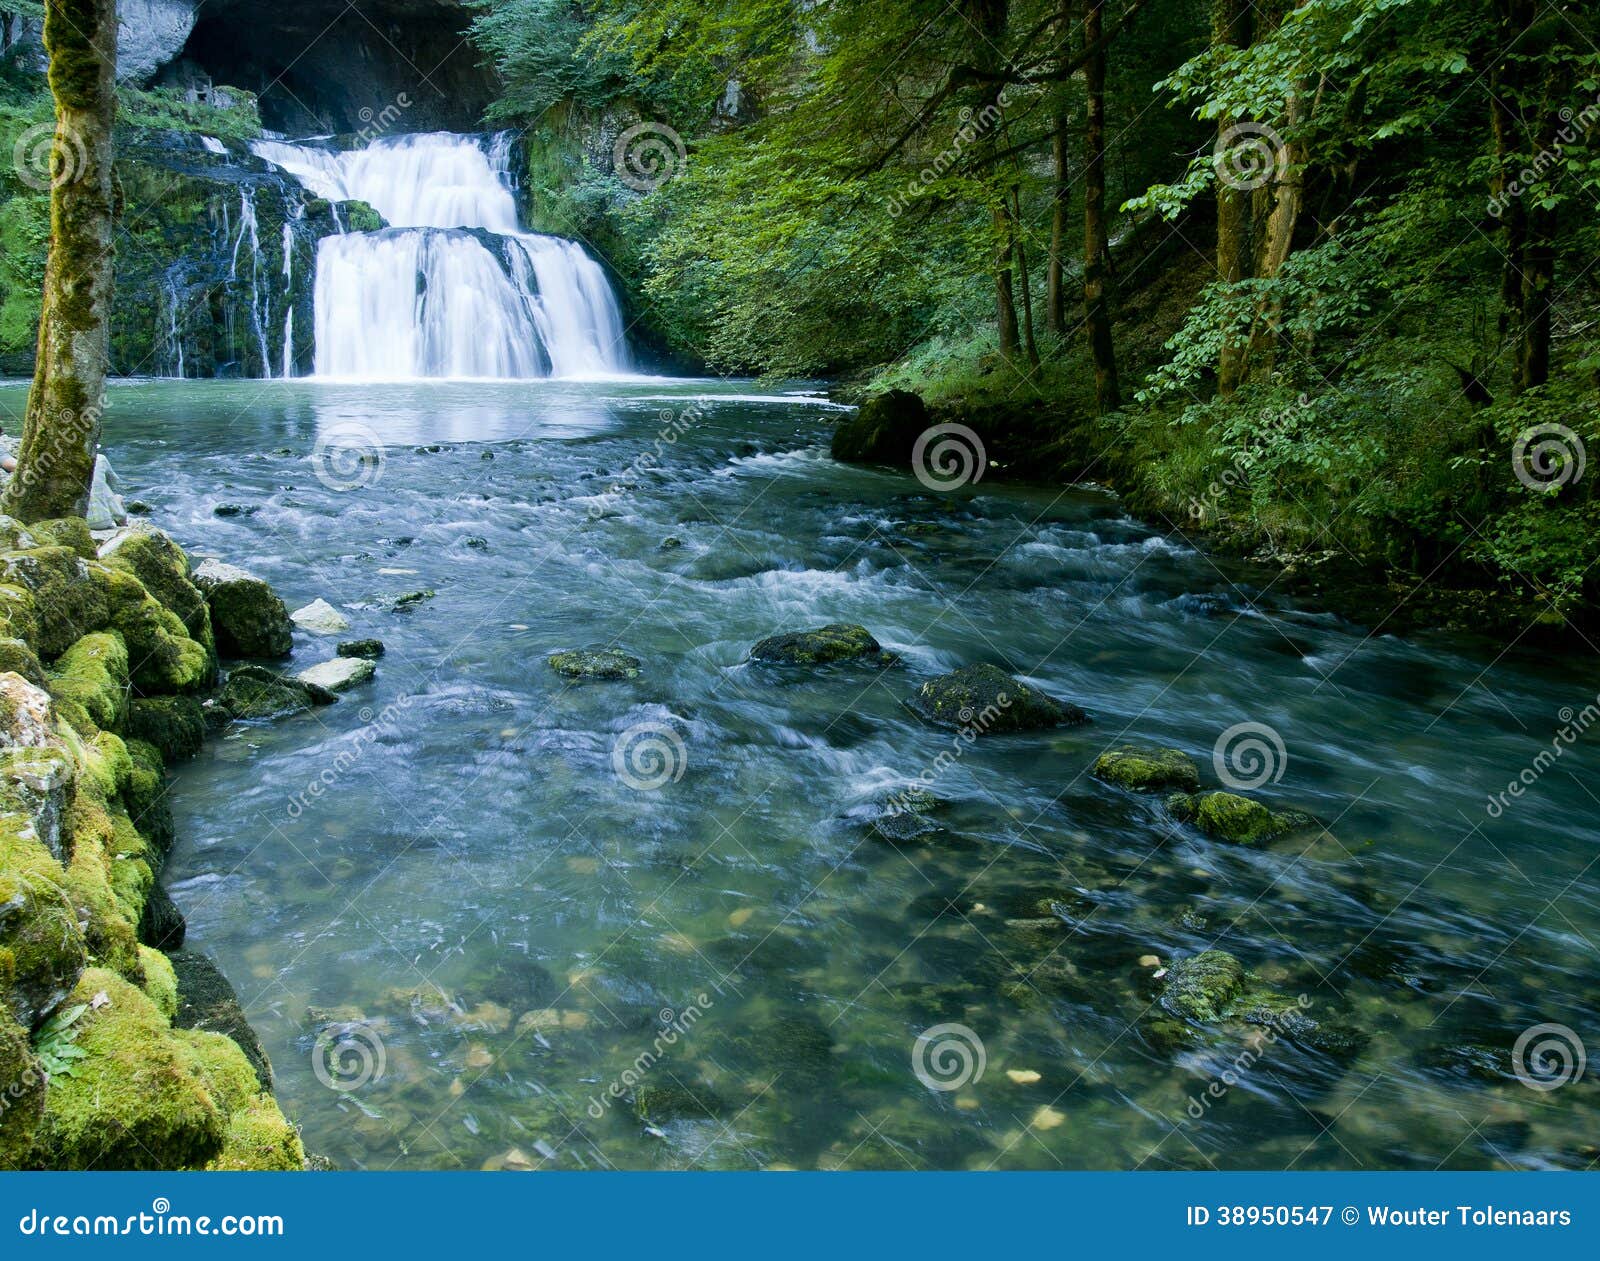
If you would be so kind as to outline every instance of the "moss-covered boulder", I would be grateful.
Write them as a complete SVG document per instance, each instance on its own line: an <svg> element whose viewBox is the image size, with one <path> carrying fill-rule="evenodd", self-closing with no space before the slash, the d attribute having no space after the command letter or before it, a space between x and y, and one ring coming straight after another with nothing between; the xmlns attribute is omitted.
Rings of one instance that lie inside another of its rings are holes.
<svg viewBox="0 0 1600 1261"><path fill-rule="evenodd" d="M85 1054L75 1061L73 1076L58 1076L50 1082L40 1136L45 1161L51 1168L153 1170L201 1167L222 1153L229 1122L211 1092L200 1057L192 1046L176 1037L155 1004L135 987L109 971L95 967L84 972L68 1002L88 1008L74 1027L74 1045Z"/></svg>
<svg viewBox="0 0 1600 1261"><path fill-rule="evenodd" d="M14 628L11 635L25 638L46 662L58 656L84 635L107 625L109 609L105 586L92 575L87 562L68 546L42 546L27 550L0 554L0 586L18 587L28 593L37 628L32 635L22 635Z"/></svg>
<svg viewBox="0 0 1600 1261"><path fill-rule="evenodd" d="M568 678L582 680L624 680L638 678L643 668L639 659L625 652L611 648L597 647L558 651L549 655L546 662L556 673Z"/></svg>
<svg viewBox="0 0 1600 1261"><path fill-rule="evenodd" d="M160 950L142 944L138 950L144 977L143 990L165 1018L172 1022L178 1011L178 994L176 974L170 961Z"/></svg>
<svg viewBox="0 0 1600 1261"><path fill-rule="evenodd" d="M124 570L95 561L90 563L91 572L102 581L108 597L108 626L122 636L128 648L132 685L145 694L192 691L208 686L214 673L214 659L209 649L191 638L179 617L147 593L139 579Z"/></svg>
<svg viewBox="0 0 1600 1261"><path fill-rule="evenodd" d="M1293 829L1303 817L1295 814L1277 814L1258 802L1240 795L1223 791L1212 791L1196 795L1174 793L1166 803L1171 814L1180 821L1192 824L1207 836L1234 843L1251 845L1262 843Z"/></svg>
<svg viewBox="0 0 1600 1261"><path fill-rule="evenodd" d="M195 951L181 950L170 954L169 958L177 979L178 1011L174 1021L175 1027L224 1035L236 1045L250 1065L260 1089L269 1090L272 1085L272 1069L264 1048L248 1021L233 987L209 959Z"/></svg>
<svg viewBox="0 0 1600 1261"><path fill-rule="evenodd" d="M142 740L131 738L124 743L129 759L129 774L121 792L124 805L134 824L160 857L164 857L173 844L174 834L170 805L167 798L166 778L162 756L156 747Z"/></svg>
<svg viewBox="0 0 1600 1261"><path fill-rule="evenodd" d="M1093 766L1092 774L1102 781L1133 791L1147 792L1175 790L1192 793L1199 788L1199 771L1195 762L1180 750L1160 747L1124 745L1101 754Z"/></svg>
<svg viewBox="0 0 1600 1261"><path fill-rule="evenodd" d="M288 656L292 649L292 626L286 606L265 581L236 566L208 559L194 571L193 582L207 598L217 650L224 655L236 657L279 658Z"/></svg>
<svg viewBox="0 0 1600 1261"><path fill-rule="evenodd" d="M310 709L315 699L314 691L303 682L256 665L240 665L231 670L216 697L217 704L234 720L269 720Z"/></svg>
<svg viewBox="0 0 1600 1261"><path fill-rule="evenodd" d="M33 1054L28 1032L7 1013L0 1011L0 1168L11 1170L28 1167L44 1109L46 1090L46 1078L42 1066Z"/></svg>
<svg viewBox="0 0 1600 1261"><path fill-rule="evenodd" d="M1235 956L1220 950L1208 950L1199 954L1176 960L1169 965L1160 1003L1169 1011L1197 1023L1208 1023L1221 1020L1243 988L1245 975L1243 966Z"/></svg>
<svg viewBox="0 0 1600 1261"><path fill-rule="evenodd" d="M231 1115L225 1144L222 1153L207 1165L207 1169L215 1171L298 1171L306 1168L306 1155L297 1129L285 1119L271 1095L264 1092L257 1095Z"/></svg>
<svg viewBox="0 0 1600 1261"><path fill-rule="evenodd" d="M336 656L377 660L385 654L385 646L382 641L374 638L339 642L336 647Z"/></svg>
<svg viewBox="0 0 1600 1261"><path fill-rule="evenodd" d="M130 703L124 731L131 738L146 742L158 750L166 763L194 756L200 749L207 731L207 726L200 702L195 697L174 695L135 699Z"/></svg>
<svg viewBox="0 0 1600 1261"><path fill-rule="evenodd" d="M46 673L36 653L26 641L20 638L0 637L0 674L15 673L37 687L44 688L47 683Z"/></svg>
<svg viewBox="0 0 1600 1261"><path fill-rule="evenodd" d="M1088 715L1078 706L1057 700L1021 682L991 664L967 666L925 682L908 703L913 712L935 725L968 730L977 735L1045 729L1088 722Z"/></svg>
<svg viewBox="0 0 1600 1261"><path fill-rule="evenodd" d="M914 393L896 389L868 398L854 414L839 423L832 436L831 451L835 459L847 462L864 462L909 465L917 439L932 423L922 399Z"/></svg>
<svg viewBox="0 0 1600 1261"><path fill-rule="evenodd" d="M207 599L192 580L192 567L186 554L168 535L152 526L139 524L120 531L99 548L99 558L108 565L122 569L138 578L147 592L181 620L189 636L209 651L215 650Z"/></svg>
<svg viewBox="0 0 1600 1261"><path fill-rule="evenodd" d="M23 1028L32 1029L67 996L85 965L88 954L75 905L68 892L63 869L39 839L26 815L9 811L0 815L0 981L6 1007Z"/></svg>
<svg viewBox="0 0 1600 1261"><path fill-rule="evenodd" d="M9 551L29 549L38 545L38 541L24 524L15 518L5 514L0 514L0 550Z"/></svg>
<svg viewBox="0 0 1600 1261"><path fill-rule="evenodd" d="M1356 1056L1370 1040L1366 1032L1345 1022L1338 1014L1320 1011L1310 995L1289 995L1275 989L1245 970L1239 960L1228 952L1212 949L1171 962L1158 1003L1163 1010L1193 1025L1209 1026L1229 1023L1267 1030L1275 1038L1283 1038L1343 1062ZM1166 1031L1168 1041L1175 1041L1170 1030Z"/></svg>
<svg viewBox="0 0 1600 1261"><path fill-rule="evenodd" d="M129 683L129 655L123 639L114 632L99 631L83 636L62 653L50 671L50 691L63 715L87 735L100 730L119 730L126 711Z"/></svg>
<svg viewBox="0 0 1600 1261"><path fill-rule="evenodd" d="M31 593L22 586L4 582L0 587L0 631L6 638L19 640L36 652L39 641L39 623L37 611Z"/></svg>
<svg viewBox="0 0 1600 1261"><path fill-rule="evenodd" d="M91 534L87 521L79 516L38 521L29 526L28 530L35 540L35 546L65 546L84 559L94 559L97 554L97 546Z"/></svg>
<svg viewBox="0 0 1600 1261"><path fill-rule="evenodd" d="M762 639L751 648L750 659L767 664L811 666L841 661L863 662L878 665L893 664L898 658L887 652L865 627L855 624L835 623L811 630L785 633Z"/></svg>

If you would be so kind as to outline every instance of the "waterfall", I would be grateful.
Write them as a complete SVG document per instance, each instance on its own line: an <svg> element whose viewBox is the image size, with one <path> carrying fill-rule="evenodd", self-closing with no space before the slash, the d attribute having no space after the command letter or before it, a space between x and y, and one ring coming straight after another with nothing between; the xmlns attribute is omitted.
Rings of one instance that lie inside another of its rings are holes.
<svg viewBox="0 0 1600 1261"><path fill-rule="evenodd" d="M437 132L378 139L360 150L334 151L311 144L263 140L250 142L253 153L295 177L311 194L334 202L363 201L379 212L387 228L325 237L318 244L314 290L316 374L322 376L387 380L447 377L511 378L608 375L629 371L628 353L618 304L601 267L573 241L521 231L510 181L508 141Z"/></svg>
<svg viewBox="0 0 1600 1261"><path fill-rule="evenodd" d="M249 236L250 297L249 307L252 327L256 337L263 376L271 378L271 365L263 317L263 309L270 300L270 293L265 290L261 275L261 253L254 190L246 187L240 194L240 223L233 247L229 276L230 280L238 280L240 250Z"/></svg>

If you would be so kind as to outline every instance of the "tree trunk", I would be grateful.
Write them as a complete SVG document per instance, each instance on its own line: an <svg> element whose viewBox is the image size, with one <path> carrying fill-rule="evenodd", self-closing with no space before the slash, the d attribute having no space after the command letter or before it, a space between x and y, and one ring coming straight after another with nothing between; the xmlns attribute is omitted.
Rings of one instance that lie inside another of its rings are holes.
<svg viewBox="0 0 1600 1261"><path fill-rule="evenodd" d="M1284 175L1270 183L1268 208L1261 227L1256 262L1256 276L1265 279L1275 278L1290 255L1303 204L1303 178L1306 153L1303 143L1292 141L1287 145ZM1269 379L1275 367L1280 304L1264 300L1257 309L1250 345L1249 366L1252 377L1260 382ZM1309 84L1298 84L1286 104L1285 119L1292 132L1302 122L1303 104Z"/></svg>
<svg viewBox="0 0 1600 1261"><path fill-rule="evenodd" d="M1046 320L1049 330L1059 336L1066 335L1066 317L1064 261L1066 245L1067 222L1070 206L1070 186L1068 174L1067 121L1064 113L1058 113L1053 120L1052 155L1053 170L1051 248L1046 280L1047 300Z"/></svg>
<svg viewBox="0 0 1600 1261"><path fill-rule="evenodd" d="M997 305L997 319L1000 355L1009 360L1016 359L1019 342L1018 322L1014 297L1012 269L1013 241L1009 214L1003 201L992 211L993 223L998 242L994 269Z"/></svg>
<svg viewBox="0 0 1600 1261"><path fill-rule="evenodd" d="M1217 184L1217 271L1220 282L1234 285L1246 277L1249 246L1249 194L1244 190L1228 185L1219 177ZM1249 45L1251 34L1251 11L1249 0L1216 0L1213 11L1213 44L1219 48L1243 48ZM1231 395L1241 381L1247 356L1248 341L1236 334L1229 334L1224 340L1218 363L1218 393L1223 396ZM1225 116L1218 119L1219 145L1238 121Z"/></svg>
<svg viewBox="0 0 1600 1261"><path fill-rule="evenodd" d="M46 0L44 41L49 60L48 79L55 105L56 125L52 159L51 236L44 286L35 375L27 406L17 469L4 493L3 510L25 522L85 513L100 432L108 354L108 319L113 283L112 242L113 203L112 130L115 106L114 74L117 36L115 0Z"/></svg>
<svg viewBox="0 0 1600 1261"><path fill-rule="evenodd" d="M1085 64L1086 96L1084 199L1085 206L1084 295L1086 329L1093 366L1098 409L1103 415L1121 406L1112 324L1109 288L1110 253L1105 212L1105 97L1106 55L1100 44L1103 28L1103 0L1085 0L1083 35L1086 48L1093 49Z"/></svg>
<svg viewBox="0 0 1600 1261"><path fill-rule="evenodd" d="M1023 332L1024 346L1030 363L1037 367L1040 361L1035 334L1031 289L1025 245L1021 233L1021 215L1020 190L1016 185L1012 188L1012 224L1015 237L1015 250L1017 265L1017 274L1022 300Z"/></svg>

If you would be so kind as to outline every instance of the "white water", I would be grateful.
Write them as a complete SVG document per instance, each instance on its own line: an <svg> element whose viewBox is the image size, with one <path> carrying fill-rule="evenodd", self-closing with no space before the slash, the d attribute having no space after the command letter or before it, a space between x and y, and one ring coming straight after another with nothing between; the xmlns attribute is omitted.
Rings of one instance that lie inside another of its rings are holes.
<svg viewBox="0 0 1600 1261"><path fill-rule="evenodd" d="M627 372L629 365L620 311L601 267L573 241L521 232L508 176L506 145L448 133L428 133L379 140L360 150L342 152L269 140L251 142L253 152L296 177L310 192L333 201L360 200L372 206L390 226L382 231L328 236L319 243L315 289L315 371L318 376L388 380L452 377L600 376Z"/></svg>

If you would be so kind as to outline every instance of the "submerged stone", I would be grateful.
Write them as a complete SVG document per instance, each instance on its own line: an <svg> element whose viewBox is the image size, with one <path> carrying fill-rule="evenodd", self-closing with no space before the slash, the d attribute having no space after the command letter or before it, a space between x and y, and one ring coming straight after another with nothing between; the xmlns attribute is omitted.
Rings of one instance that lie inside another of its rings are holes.
<svg viewBox="0 0 1600 1261"><path fill-rule="evenodd" d="M1194 761L1180 750L1162 747L1125 745L1101 754L1095 762L1092 773L1098 779L1132 791L1179 790L1191 793L1199 788L1199 771Z"/></svg>
<svg viewBox="0 0 1600 1261"><path fill-rule="evenodd" d="M288 656L292 649L292 624L284 604L265 581L236 566L208 559L194 572L195 585L207 596L218 650L224 654L239 657L278 658Z"/></svg>
<svg viewBox="0 0 1600 1261"><path fill-rule="evenodd" d="M1227 952L1214 949L1172 961L1158 1003L1168 1012L1194 1024L1205 1025L1229 1022L1266 1028L1270 1034L1323 1053L1338 1061L1353 1059L1370 1039L1365 1031L1318 1012L1315 1004L1307 995L1293 996L1273 989L1243 968L1238 959ZM1157 1021L1151 1026L1159 1041L1168 1046L1182 1045L1184 1032Z"/></svg>
<svg viewBox="0 0 1600 1261"><path fill-rule="evenodd" d="M1166 803L1170 813L1181 822L1191 823L1202 832L1214 838L1240 844L1258 844L1310 823L1309 817L1294 811L1278 815L1253 799L1223 791L1213 791L1197 795L1173 794Z"/></svg>
<svg viewBox="0 0 1600 1261"><path fill-rule="evenodd" d="M855 624L833 623L816 629L775 635L759 641L751 650L750 659L768 664L789 665L819 665L839 661L865 661L872 664L889 665L899 659L893 654L885 652L880 644L864 627Z"/></svg>
<svg viewBox="0 0 1600 1261"><path fill-rule="evenodd" d="M659 1125L676 1120L709 1120L719 1116L724 1109L722 1102L708 1087L697 1086L693 1089L669 1080L642 1084L635 1089L631 1103L634 1114L640 1122L646 1125Z"/></svg>
<svg viewBox="0 0 1600 1261"><path fill-rule="evenodd" d="M642 662L629 654L612 648L586 648L553 652L546 661L554 671L566 677L575 679L620 680L637 678L641 674Z"/></svg>
<svg viewBox="0 0 1600 1261"><path fill-rule="evenodd" d="M1080 707L1055 699L1019 681L993 665L970 665L925 682L907 705L922 718L937 725L968 730L974 735L1044 729L1087 722L1089 717Z"/></svg>

